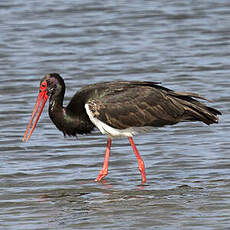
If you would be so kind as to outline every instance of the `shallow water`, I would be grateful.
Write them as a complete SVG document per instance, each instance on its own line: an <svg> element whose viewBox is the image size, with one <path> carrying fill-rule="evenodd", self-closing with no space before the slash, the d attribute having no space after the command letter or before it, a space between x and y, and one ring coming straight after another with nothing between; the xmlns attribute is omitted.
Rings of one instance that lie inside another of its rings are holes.
<svg viewBox="0 0 230 230"><path fill-rule="evenodd" d="M69 229L195 229L227 229L230 225L230 181L229 130L230 126L229 73L230 47L229 36L230 6L229 1L133 1L129 3L122 1L56 1L40 2L19 0L0 3L0 30L1 34L0 59L0 138L0 229ZM210 126L199 123L185 123L157 129L147 134L138 136L134 139L146 165L147 182L144 186L140 184L140 177L135 157L126 139L113 141L108 175L102 183L95 183L94 180L103 165L106 138L98 132L76 138L64 138L49 120L48 113L44 113L29 143L23 143L21 139L24 133L36 99L40 80L44 74L50 72L59 72L65 79L67 89L65 105L78 89L86 84L117 79L159 81L165 86L175 90L196 92L212 100L210 104L223 112L219 124Z"/></svg>

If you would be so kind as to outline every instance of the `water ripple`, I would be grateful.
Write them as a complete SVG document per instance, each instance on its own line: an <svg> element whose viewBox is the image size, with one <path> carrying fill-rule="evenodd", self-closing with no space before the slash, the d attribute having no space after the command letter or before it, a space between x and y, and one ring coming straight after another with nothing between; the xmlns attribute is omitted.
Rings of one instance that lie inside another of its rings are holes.
<svg viewBox="0 0 230 230"><path fill-rule="evenodd" d="M230 117L229 88L229 18L230 6L228 1L196 1L196 5L189 1L149 1L141 2L136 0L129 4L122 1L95 2L94 0L65 2L61 0L39 2L18 0L0 3L1 20L0 77L0 130L0 163L0 229L101 229L105 228L124 229L190 229L196 226L200 229L228 229L230 223L228 215L229 203L229 181L230 177L229 152L230 146L228 138ZM109 174L102 183L95 183L94 180L102 166L107 139L98 132L76 138L64 138L51 123L47 113L44 113L29 143L22 143L22 137L37 96L40 78L47 72L58 72L65 78L67 89L65 105L79 88L90 83L120 79L158 81L167 87L180 91L194 91L212 100L211 105L222 111L220 123L209 127L199 123L186 123L154 130L150 133L136 137L135 142L146 164L147 184L142 186L136 160L127 139L115 140L112 146L109 170Z"/></svg>

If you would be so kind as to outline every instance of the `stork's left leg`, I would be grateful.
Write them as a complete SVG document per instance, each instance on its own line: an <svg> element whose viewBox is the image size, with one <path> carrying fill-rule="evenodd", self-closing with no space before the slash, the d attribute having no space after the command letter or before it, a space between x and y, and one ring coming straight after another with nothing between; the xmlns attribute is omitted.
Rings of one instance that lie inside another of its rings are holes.
<svg viewBox="0 0 230 230"><path fill-rule="evenodd" d="M103 166L98 176L95 180L96 181L101 181L108 173L108 165L110 150L111 146L111 142L112 142L111 138L108 138L106 150L105 154L105 158L104 161Z"/></svg>
<svg viewBox="0 0 230 230"><path fill-rule="evenodd" d="M144 162L141 157L136 147L132 137L130 137L128 138L131 145L136 156L138 163L138 167L142 177L142 183L145 183L146 182L145 167Z"/></svg>

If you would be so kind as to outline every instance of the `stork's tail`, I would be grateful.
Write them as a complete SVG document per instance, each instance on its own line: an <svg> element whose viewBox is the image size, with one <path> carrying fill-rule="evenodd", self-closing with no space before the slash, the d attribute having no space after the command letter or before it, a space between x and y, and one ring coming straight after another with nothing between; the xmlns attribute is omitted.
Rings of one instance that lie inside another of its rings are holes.
<svg viewBox="0 0 230 230"><path fill-rule="evenodd" d="M196 98L208 101L209 100L203 97L198 94L183 92L182 93L172 91L174 92L169 92L170 95L175 97L178 98L183 105L184 106L187 120L193 121L198 120L203 122L208 125L215 123L218 123L219 119L218 115L221 115L221 112L214 108L210 107L205 104L200 102L200 101L193 99Z"/></svg>

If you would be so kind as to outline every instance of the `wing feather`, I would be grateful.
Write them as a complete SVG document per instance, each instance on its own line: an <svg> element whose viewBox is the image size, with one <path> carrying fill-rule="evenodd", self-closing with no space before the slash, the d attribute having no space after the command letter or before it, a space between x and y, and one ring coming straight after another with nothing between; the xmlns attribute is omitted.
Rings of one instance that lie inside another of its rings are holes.
<svg viewBox="0 0 230 230"><path fill-rule="evenodd" d="M184 109L177 105L169 98L168 98L166 93L160 91L150 87L139 86L134 88L127 88L126 90L118 92L112 95L106 95L102 97L95 99L90 99L88 102L89 107L94 116L98 119L112 127L120 129L123 129L131 127L156 126L160 126L168 124L172 124L178 122L177 119L179 117L184 113Z"/></svg>
<svg viewBox="0 0 230 230"><path fill-rule="evenodd" d="M85 109L85 104L88 104L90 110L94 117L100 120L110 126L119 129L124 129L132 127L155 126L161 126L173 124L183 121L202 121L207 124L216 123L218 122L218 115L222 114L216 109L207 106L194 98L206 100L207 99L195 93L183 92L176 92L160 85L156 82L124 81L114 81L94 84L84 87L76 93L66 108L66 110L82 117L83 116L89 119Z"/></svg>

